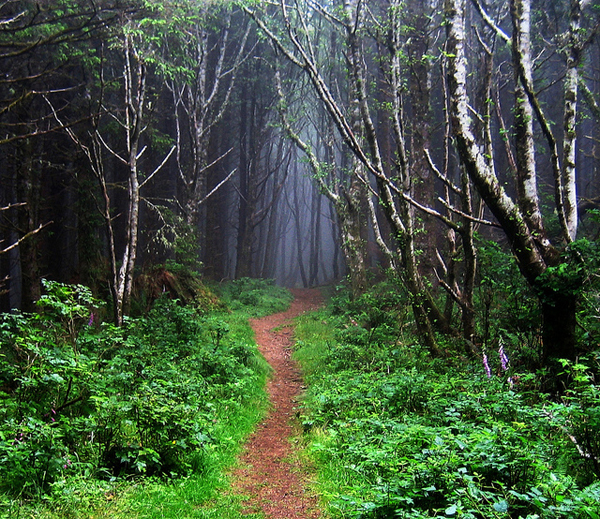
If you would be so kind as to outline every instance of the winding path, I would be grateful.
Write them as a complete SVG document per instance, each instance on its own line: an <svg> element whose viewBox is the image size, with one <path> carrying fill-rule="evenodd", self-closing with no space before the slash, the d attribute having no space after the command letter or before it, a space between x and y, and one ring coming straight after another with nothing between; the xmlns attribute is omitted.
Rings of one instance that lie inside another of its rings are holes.
<svg viewBox="0 0 600 519"><path fill-rule="evenodd" d="M316 496L309 493L305 486L306 473L292 461L293 450L289 440L295 433L295 406L302 390L302 379L296 363L291 359L293 328L292 319L305 312L318 308L322 303L321 293L315 289L293 289L294 300L287 311L251 321L259 349L274 370L272 377L268 380L267 389L272 406L269 413L250 438L240 459L241 468L235 471L234 487L238 492L251 496L244 504L247 513L263 512L268 519L315 519L320 517Z"/></svg>

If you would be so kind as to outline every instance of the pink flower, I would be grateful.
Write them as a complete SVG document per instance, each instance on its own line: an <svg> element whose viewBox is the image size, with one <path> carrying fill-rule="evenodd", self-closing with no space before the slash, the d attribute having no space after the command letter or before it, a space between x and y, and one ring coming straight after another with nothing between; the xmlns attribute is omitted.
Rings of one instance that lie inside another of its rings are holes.
<svg viewBox="0 0 600 519"><path fill-rule="evenodd" d="M498 350L501 363L501 366L503 371L507 371L509 363L509 360L504 350L502 342Z"/></svg>
<svg viewBox="0 0 600 519"><path fill-rule="evenodd" d="M488 361L487 354L484 353L483 356L483 363L487 377L490 378L492 376Z"/></svg>

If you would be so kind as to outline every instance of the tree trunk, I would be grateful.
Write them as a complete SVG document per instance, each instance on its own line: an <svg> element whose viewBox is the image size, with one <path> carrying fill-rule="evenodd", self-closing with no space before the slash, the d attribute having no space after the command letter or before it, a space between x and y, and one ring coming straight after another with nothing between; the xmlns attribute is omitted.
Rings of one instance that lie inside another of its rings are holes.
<svg viewBox="0 0 600 519"><path fill-rule="evenodd" d="M363 294L367 288L366 261L366 245L364 241L361 237L361 225L357 208L351 206L344 209L344 214L338 215L340 220L340 231L342 244L342 248L346 262L352 297L356 298Z"/></svg>
<svg viewBox="0 0 600 519"><path fill-rule="evenodd" d="M473 134L467 91L467 64L465 50L464 0L446 0L445 7L447 26L449 66L448 70L451 99L451 113L454 136L461 161L479 193L501 225L510 243L522 275L538 292L543 314L543 358L547 361L552 358L574 359L576 354L576 342L575 329L577 300L570 290L557 291L549 288L548 283L543 274L560 263L559 251L547 240L543 221L535 216L537 193L533 178L523 177L520 181L517 203L506 193L496 175L492 163L482 155L482 148ZM529 0L513 0L512 13L515 30L513 46L513 57L520 72L518 77L527 91L527 101L517 98L517 104L531 102L531 86L528 82L532 64L527 51L527 44L522 43L527 40ZM519 152L520 167L525 170L535 166L531 160L533 149L524 149ZM526 139L529 129L523 128L522 139ZM556 188L560 192L560 181L555 174ZM558 198L557 211L562 211ZM527 173L535 177L536 171ZM519 124L527 124L523 119Z"/></svg>
<svg viewBox="0 0 600 519"><path fill-rule="evenodd" d="M576 330L577 322L576 318L577 302L577 296L549 290L541 294L542 325L543 359L546 362L550 359L566 358L570 360L575 360L576 345Z"/></svg>
<svg viewBox="0 0 600 519"><path fill-rule="evenodd" d="M412 20L408 48L410 62L409 93L412 113L411 156L411 175L415 177L412 183L412 196L425 207L436 207L435 180L424 151L431 149L430 96L430 73L427 55L429 51L429 44L430 18L427 14L429 2L424 0L412 0L408 5L410 16ZM415 238L415 247L422 252L419 256L419 270L422 275L432 274L436 256L436 249L437 221L430 215L426 213L420 213Z"/></svg>
<svg viewBox="0 0 600 519"><path fill-rule="evenodd" d="M239 174L239 189L237 243L237 256L235 278L250 277L252 260L251 241L252 227L251 223L252 209L250 205L252 195L250 186L252 166L249 155L254 153L253 144L253 128L252 102L249 103L248 81L244 81L240 95L240 118L239 141L240 145L238 170Z"/></svg>
<svg viewBox="0 0 600 519"><path fill-rule="evenodd" d="M212 280L220 281L226 277L226 262L227 254L228 226L229 209L227 205L226 192L222 187L210 197L206 203L204 245L201 251L202 269L203 275ZM213 169L208 177L207 190L211 192L225 180L225 168L220 166ZM219 154L218 150L224 149L223 141L227 141L227 135L219 135L219 139L214 133L211 137L211 149L217 153L208 157L211 162L217 159Z"/></svg>
<svg viewBox="0 0 600 519"><path fill-rule="evenodd" d="M305 237L303 234L304 224L303 226L304 208L300 202L298 180L298 168L296 162L294 166L292 191L291 196L290 207L294 224L294 234L296 245L296 252L297 262L303 287L306 288L310 285L306 271L304 254L305 248Z"/></svg>
<svg viewBox="0 0 600 519"><path fill-rule="evenodd" d="M18 167L22 172L18 174L20 189L18 195L19 200L24 200L27 204L19 210L19 229L25 234L37 228L39 224L39 215L41 199L41 176L40 165L33 159L41 156L42 152L39 139L37 148L29 138L20 150L23 154L22 161ZM33 312L36 308L35 304L41 296L40 267L39 263L40 253L40 243L37 235L19 244L19 253L21 276L21 309L26 312Z"/></svg>
<svg viewBox="0 0 600 519"><path fill-rule="evenodd" d="M320 246L322 242L321 231L321 196L317 188L310 185L311 207L311 223L310 228L311 232L309 262L309 286L314 286L318 283L320 251Z"/></svg>

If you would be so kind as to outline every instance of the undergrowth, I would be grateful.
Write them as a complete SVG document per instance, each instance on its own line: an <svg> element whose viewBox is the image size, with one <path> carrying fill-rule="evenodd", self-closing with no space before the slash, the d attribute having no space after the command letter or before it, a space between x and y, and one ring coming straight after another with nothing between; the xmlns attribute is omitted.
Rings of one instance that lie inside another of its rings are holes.
<svg viewBox="0 0 600 519"><path fill-rule="evenodd" d="M233 311L218 303L211 310L169 298L167 293L157 298L146 316L127 319L121 328L100 320L102 305L85 286L47 282L36 314L11 313L0 316L0 517L182 517L236 517L237 499L215 491L225 485L223 470L233 463L242 441L265 412L267 401L263 386L270 367L256 349L247 315L264 315L276 308L286 308L290 297L269 282L252 281L252 301L240 301L244 295L239 291Z"/></svg>
<svg viewBox="0 0 600 519"><path fill-rule="evenodd" d="M526 371L517 356L524 353L517 343L501 342L483 357L466 357L463 351L451 351L448 359L431 359L407 328L408 303L394 286L380 285L353 302L343 294L334 297L328 309L303 316L297 321L297 356L309 386L301 419L309 442L309 452L319 471L319 489L332 518L430 518L435 517L488 518L578 518L597 519L600 515L600 395L595 378L600 370L600 353L592 353L564 366L570 385L559 400L542 393L539 373Z"/></svg>
<svg viewBox="0 0 600 519"><path fill-rule="evenodd" d="M238 311L250 317L259 317L287 310L293 298L292 294L286 289L275 285L273 280L266 280L246 278L242 278L222 284L215 288L230 309L234 311Z"/></svg>

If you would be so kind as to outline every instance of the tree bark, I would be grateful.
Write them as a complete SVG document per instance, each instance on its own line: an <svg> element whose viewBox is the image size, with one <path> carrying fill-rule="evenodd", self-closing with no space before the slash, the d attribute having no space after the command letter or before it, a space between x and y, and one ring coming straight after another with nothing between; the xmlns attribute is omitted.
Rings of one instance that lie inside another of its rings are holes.
<svg viewBox="0 0 600 519"><path fill-rule="evenodd" d="M521 148L517 155L518 166L526 173L519 181L518 204L506 193L497 177L492 163L482 155L482 148L472 132L467 91L467 63L465 48L464 0L445 0L445 9L447 33L452 125L457 147L461 161L474 185L502 227L510 243L522 275L539 294L543 317L543 356L546 362L558 357L574 359L576 354L576 341L575 330L577 297L569 290L553 287L552 279L548 280L543 274L550 272L549 268L557 266L561 261L559 251L547 239L543 220L536 214L537 201L536 174L533 151L533 141L529 136L531 130L521 114L517 123ZM528 109L525 105L532 102L531 79L531 60L528 52L529 0L512 0L513 36L513 57L520 81L528 99L517 93L516 103L519 107L517 113L526 115ZM556 189L560 191L560 180L555 177ZM541 116L538 105L533 112Z"/></svg>

